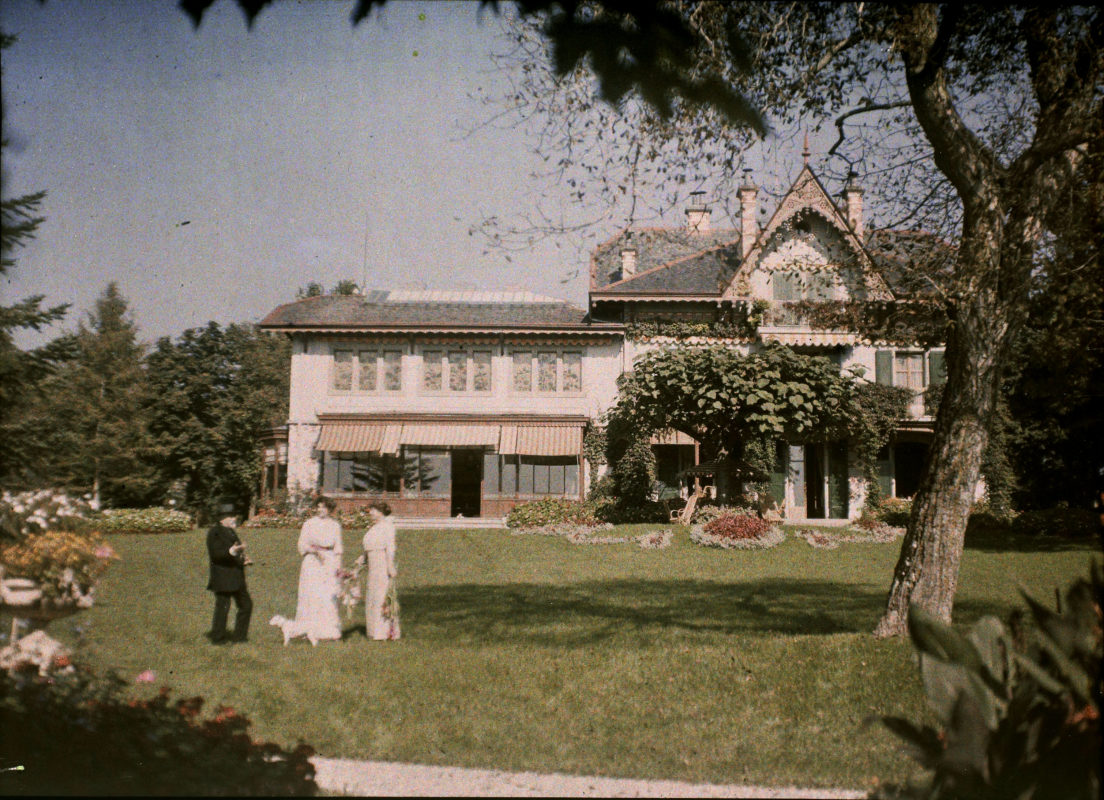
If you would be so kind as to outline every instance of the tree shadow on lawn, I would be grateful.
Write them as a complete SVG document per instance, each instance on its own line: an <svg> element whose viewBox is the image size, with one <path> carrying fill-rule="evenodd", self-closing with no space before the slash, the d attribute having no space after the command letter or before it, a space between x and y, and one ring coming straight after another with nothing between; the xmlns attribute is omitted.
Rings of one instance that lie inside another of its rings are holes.
<svg viewBox="0 0 1104 800"><path fill-rule="evenodd" d="M965 549L988 552L1042 553L1051 552L1099 552L1103 542L1099 536L1089 536L1074 538L1051 536L1031 536L992 529L982 529L974 531L968 529L965 538Z"/></svg>
<svg viewBox="0 0 1104 800"><path fill-rule="evenodd" d="M516 642L583 646L624 634L644 633L654 635L665 630L706 636L746 634L823 635L842 633L870 633L884 608L885 590L868 591L851 584L776 578L746 582L614 580L559 584L466 584L407 588L401 594L404 627L422 639L498 643Z"/></svg>

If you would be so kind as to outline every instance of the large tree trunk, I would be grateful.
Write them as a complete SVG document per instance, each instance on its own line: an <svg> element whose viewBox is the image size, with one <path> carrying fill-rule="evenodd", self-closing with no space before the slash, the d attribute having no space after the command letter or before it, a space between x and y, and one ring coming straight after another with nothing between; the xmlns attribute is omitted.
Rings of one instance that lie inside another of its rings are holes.
<svg viewBox="0 0 1104 800"><path fill-rule="evenodd" d="M885 612L875 631L876 637L898 635L906 631L909 604L913 602L941 620L950 623L968 519L975 496L982 459L988 439L988 422L994 409L1001 379L1001 341L1008 328L1001 323L1008 316L991 291L975 294L967 308L960 308L947 343L948 382L936 421L935 433L924 474L914 504L889 593Z"/></svg>

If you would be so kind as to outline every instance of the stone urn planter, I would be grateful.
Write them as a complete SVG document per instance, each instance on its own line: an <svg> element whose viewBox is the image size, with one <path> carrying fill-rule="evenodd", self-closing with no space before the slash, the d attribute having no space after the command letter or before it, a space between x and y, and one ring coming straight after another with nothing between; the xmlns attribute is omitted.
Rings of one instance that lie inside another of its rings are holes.
<svg viewBox="0 0 1104 800"><path fill-rule="evenodd" d="M31 627L39 628L53 620L69 616L82 609L76 602L56 603L47 603L43 601L44 594L40 585L34 580L23 578L5 578L0 581L0 608L12 615L11 642L16 641L21 619L35 624Z"/></svg>

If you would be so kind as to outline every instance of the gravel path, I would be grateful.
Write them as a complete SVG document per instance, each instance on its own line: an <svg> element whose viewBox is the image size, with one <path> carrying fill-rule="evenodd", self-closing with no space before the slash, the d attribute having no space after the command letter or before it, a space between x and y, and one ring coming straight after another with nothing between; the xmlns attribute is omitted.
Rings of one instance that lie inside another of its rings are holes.
<svg viewBox="0 0 1104 800"><path fill-rule="evenodd" d="M864 792L839 789L803 789L795 787L776 788L698 783L664 780L657 781L504 771L315 757L316 783L326 791L363 796L608 797L778 798L841 800L860 800L866 796Z"/></svg>

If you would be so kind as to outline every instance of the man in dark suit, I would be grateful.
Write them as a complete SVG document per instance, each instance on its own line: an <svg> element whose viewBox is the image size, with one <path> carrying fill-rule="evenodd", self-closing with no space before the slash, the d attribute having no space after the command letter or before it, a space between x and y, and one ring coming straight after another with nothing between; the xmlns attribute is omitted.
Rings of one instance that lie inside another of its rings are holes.
<svg viewBox="0 0 1104 800"><path fill-rule="evenodd" d="M218 509L221 518L219 523L210 528L207 534L207 546L210 564L210 576L207 589L215 593L215 605L209 637L214 644L224 644L231 641L246 642L252 610L252 602L246 586L244 546L235 531L238 521L233 504L221 504ZM233 633L228 636L226 629L231 599L236 604L236 615Z"/></svg>

